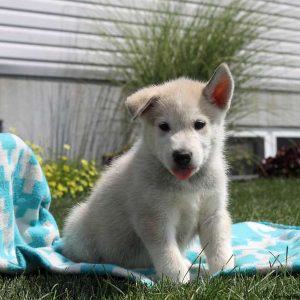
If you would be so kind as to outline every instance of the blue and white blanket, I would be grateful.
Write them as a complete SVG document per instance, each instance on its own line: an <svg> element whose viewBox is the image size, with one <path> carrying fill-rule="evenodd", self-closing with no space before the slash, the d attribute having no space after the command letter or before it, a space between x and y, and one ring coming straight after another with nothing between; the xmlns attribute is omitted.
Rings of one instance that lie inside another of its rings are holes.
<svg viewBox="0 0 300 300"><path fill-rule="evenodd" d="M10 134L0 134L0 273L11 273L32 272L40 268L51 272L67 274L94 273L101 275L108 274L116 276L127 277L151 284L155 274L154 270L149 269L129 270L115 265L100 264L75 263L62 256L61 251L63 244L55 221L49 210L51 198L47 182L38 162L30 148L19 138ZM293 272L300 272L300 227L273 224L269 223L246 222L233 225L233 232L232 241L236 263L236 268L232 270L223 270L225 274L240 272L248 274L269 272L275 269L284 269ZM186 256L192 263L191 274L195 277L207 268L199 240L195 241L186 252Z"/></svg>

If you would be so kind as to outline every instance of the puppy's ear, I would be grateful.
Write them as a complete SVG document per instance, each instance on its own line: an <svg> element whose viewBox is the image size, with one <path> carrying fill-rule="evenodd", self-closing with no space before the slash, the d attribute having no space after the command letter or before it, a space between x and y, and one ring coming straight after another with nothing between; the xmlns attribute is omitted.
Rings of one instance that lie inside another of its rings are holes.
<svg viewBox="0 0 300 300"><path fill-rule="evenodd" d="M125 104L127 107L131 115L133 120L140 116L144 115L151 110L155 104L159 99L160 98L156 95L155 95L153 91L154 89L150 87L151 88L145 88L138 91L130 96L126 99Z"/></svg>
<svg viewBox="0 0 300 300"><path fill-rule="evenodd" d="M203 94L207 100L217 107L222 110L227 110L230 106L230 104L234 88L234 83L233 78L229 69L228 64L222 63L215 71L211 78L203 90Z"/></svg>

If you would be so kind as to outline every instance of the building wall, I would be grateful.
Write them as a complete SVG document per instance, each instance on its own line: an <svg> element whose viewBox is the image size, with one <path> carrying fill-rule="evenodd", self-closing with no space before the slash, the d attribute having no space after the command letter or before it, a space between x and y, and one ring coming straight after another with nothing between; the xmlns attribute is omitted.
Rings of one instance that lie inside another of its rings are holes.
<svg viewBox="0 0 300 300"><path fill-rule="evenodd" d="M103 37L103 32L108 32L112 36L123 39L114 22L118 21L135 26L143 26L142 19L153 11L162 0L109 0L54 1L48 0L0 0L0 73L14 75L29 75L70 78L106 79L112 75L112 67L117 67L123 64L113 51L113 45L107 38ZM264 74L259 83L263 89L300 91L300 23L299 19L300 11L300 3L296 0L248 0L249 7L261 17L270 19L270 27L262 37L260 41L269 45L265 50L259 53L256 66L251 72L255 73L259 69ZM194 13L197 7L212 5L213 1L205 0L187 0L186 11L182 12L185 18ZM228 3L228 0L217 1L220 8ZM254 49L256 45L249 45L247 51ZM168 1L177 4L175 0Z"/></svg>
<svg viewBox="0 0 300 300"><path fill-rule="evenodd" d="M73 146L69 154L101 160L102 154L108 152L118 150L124 145L131 142L131 136L125 133L128 127L128 115L123 105L124 98L119 88L103 83L65 81L52 79L12 78L0 78L0 120L4 120L3 126L5 131L15 129L18 135L27 140L34 141L43 147L49 156L55 156L65 143ZM277 138L281 137L294 138L300 138L300 116L299 93L272 91L259 91L249 96L249 101L253 102L250 106L253 111L237 121L238 127L231 135L242 137L260 137L264 139L265 156L272 156L276 153L277 145Z"/></svg>
<svg viewBox="0 0 300 300"><path fill-rule="evenodd" d="M152 12L162 0L62 0L58 1L44 0L0 0L0 119L4 120L4 131L14 126L23 138L33 140L49 148L58 148L56 139L78 144L88 144L82 139L84 122L92 114L99 95L107 93L108 88L104 81L115 76L114 69L125 66L109 39L103 36L104 32L109 32L112 37L122 41L122 37L114 22L118 21L131 26L143 26L142 19L146 16L150 16ZM268 45L257 54L257 63L250 72L259 75L254 84L261 89L250 100L257 109L256 113L247 115L237 123L240 127L239 135L260 132L273 133L275 129L296 132L300 127L299 95L300 91L300 2L296 0L248 0L249 6L258 16L269 19L270 26L258 43ZM110 108L106 108L98 139L93 145L92 156L99 152L117 149L120 145L117 139L108 144L109 137L103 138L104 132L107 132L107 116L116 110L114 103ZM73 125L69 124L70 120L58 115L69 108L75 107L75 103L81 103L81 110L86 112L76 118L81 120L74 128L76 141L72 140L69 133ZM209 0L188 0L183 16L187 18L194 13L196 8L214 4ZM118 89L111 88L111 104L120 97ZM59 129L53 129L58 123L69 129L59 133ZM220 9L230 1L222 0L217 2ZM245 51L255 50L255 45L249 45ZM116 120L112 126L122 129L122 125L118 125ZM274 146L271 151L267 150L266 154L274 153ZM169 0L175 4L179 1ZM52 112L47 108L52 106Z"/></svg>
<svg viewBox="0 0 300 300"><path fill-rule="evenodd" d="M4 130L14 132L25 140L33 141L44 149L46 156L54 157L60 154L64 144L72 145L68 155L72 157L90 158L101 160L102 154L111 151L118 149L130 141L130 136L126 136L127 123L125 118L126 114L124 107L119 105L123 100L120 89L106 84L77 82L48 79L0 78L0 89L1 93L0 102L0 120L4 120Z"/></svg>
<svg viewBox="0 0 300 300"><path fill-rule="evenodd" d="M283 138L291 140L295 139L299 140L300 136L300 108L299 104L300 98L300 94L292 91L281 91L259 90L261 91L252 92L249 96L249 113L236 121L237 126L236 130L230 133L230 135L241 138L246 137L246 138L253 137L251 138L259 137L264 140L264 157L274 156L278 148L277 145L278 138Z"/></svg>

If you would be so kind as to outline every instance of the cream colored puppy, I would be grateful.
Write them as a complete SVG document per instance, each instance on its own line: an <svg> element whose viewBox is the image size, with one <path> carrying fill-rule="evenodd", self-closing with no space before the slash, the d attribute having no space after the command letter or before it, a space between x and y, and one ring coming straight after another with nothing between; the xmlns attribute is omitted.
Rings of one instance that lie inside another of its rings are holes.
<svg viewBox="0 0 300 300"><path fill-rule="evenodd" d="M154 266L159 276L163 275L175 281L189 282L188 265L182 254L192 239L198 234L206 255L210 274L218 271L225 267L233 268L234 264L232 257L231 238L231 219L227 209L227 185L226 166L223 155L224 131L224 119L230 104L234 86L232 76L226 64L222 64L217 69L208 83L182 78L156 86L147 87L136 92L126 100L126 105L134 118L140 118L142 125L141 136L128 152L114 161L112 165L103 174L89 198L85 202L74 207L67 219L63 233L64 239L64 254L74 261L96 263L112 263L128 268L141 268Z"/></svg>

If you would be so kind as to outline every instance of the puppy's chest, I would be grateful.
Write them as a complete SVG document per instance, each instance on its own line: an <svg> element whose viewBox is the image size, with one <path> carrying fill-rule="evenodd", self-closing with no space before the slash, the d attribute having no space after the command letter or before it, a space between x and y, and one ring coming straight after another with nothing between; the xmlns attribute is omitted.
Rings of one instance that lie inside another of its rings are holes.
<svg viewBox="0 0 300 300"><path fill-rule="evenodd" d="M180 202L175 206L173 207L174 211L173 210L174 216L174 224L176 232L176 236L179 247L185 247L188 242L193 238L196 233L199 217L200 203L200 199L198 195L193 195L189 197L182 198Z"/></svg>

